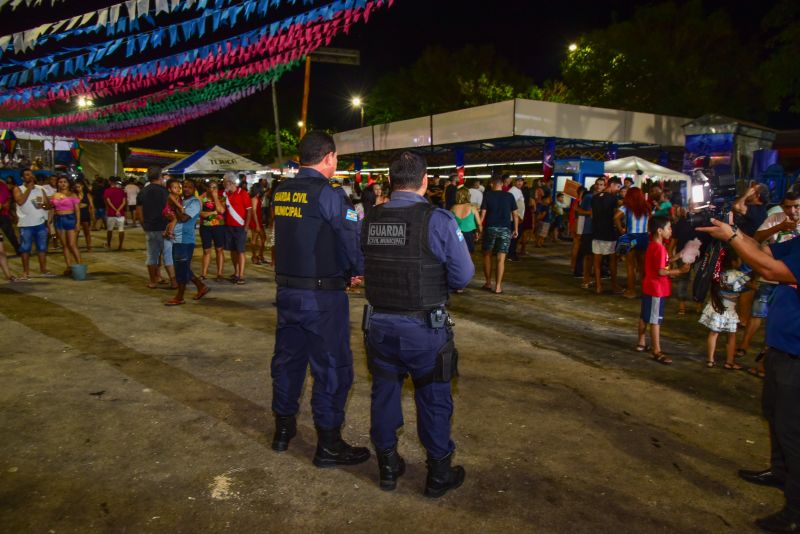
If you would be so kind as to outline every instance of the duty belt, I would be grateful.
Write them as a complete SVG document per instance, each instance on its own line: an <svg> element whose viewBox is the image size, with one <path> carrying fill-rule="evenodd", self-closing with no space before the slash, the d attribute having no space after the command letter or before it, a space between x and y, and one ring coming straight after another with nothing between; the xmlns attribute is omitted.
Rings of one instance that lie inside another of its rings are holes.
<svg viewBox="0 0 800 534"><path fill-rule="evenodd" d="M407 310L398 310L379 308L372 308L372 313L377 313L393 315L400 315L410 317L427 321L432 311L433 310L419 310L415 311Z"/></svg>
<svg viewBox="0 0 800 534"><path fill-rule="evenodd" d="M276 282L279 287L297 289L320 290L344 290L347 286L345 279L339 277L335 278L307 278L282 275L276 275Z"/></svg>

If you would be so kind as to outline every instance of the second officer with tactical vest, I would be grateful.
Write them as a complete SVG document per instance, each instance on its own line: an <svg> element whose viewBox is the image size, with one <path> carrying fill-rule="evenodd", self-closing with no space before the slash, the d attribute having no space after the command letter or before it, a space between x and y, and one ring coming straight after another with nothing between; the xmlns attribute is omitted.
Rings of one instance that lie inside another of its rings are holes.
<svg viewBox="0 0 800 534"><path fill-rule="evenodd" d="M424 494L429 497L439 497L463 483L465 472L461 466L450 466L455 446L450 437L450 422L453 411L450 380L456 374L457 359L450 320L445 308L450 291L464 288L474 275L474 267L463 237L452 214L432 206L423 196L427 188L426 164L422 156L405 151L391 162L389 176L392 187L391 201L370 210L363 222L361 240L365 261L366 305L363 324L369 368L373 377L371 416L371 436L379 461L380 488L393 491L406 466L397 451L397 431L403 424L401 393L405 376L410 375L415 387L419 437L427 452L428 473Z"/></svg>

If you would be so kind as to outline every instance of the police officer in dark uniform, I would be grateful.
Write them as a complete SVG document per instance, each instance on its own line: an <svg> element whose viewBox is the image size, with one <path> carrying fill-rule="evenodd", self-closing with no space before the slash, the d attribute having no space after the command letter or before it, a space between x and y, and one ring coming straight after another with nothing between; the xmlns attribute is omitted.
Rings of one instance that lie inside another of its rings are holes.
<svg viewBox="0 0 800 534"><path fill-rule="evenodd" d="M428 472L424 495L438 498L463 483L465 472L462 466L450 467L455 446L450 437L450 422L453 411L450 380L457 373L457 359L450 319L445 309L449 291L464 288L474 275L474 266L459 228L451 213L434 207L423 196L427 188L426 164L422 156L409 152L404 152L391 162L389 179L393 190L390 202L375 207L363 221L361 241L365 257L366 296L369 304L365 309L364 326L368 363L373 379L371 417L371 436L379 461L380 488L394 490L398 479L404 472L406 466L397 451L397 429L403 425L401 395L404 378L409 373L415 387L419 437L426 449Z"/></svg>
<svg viewBox="0 0 800 534"><path fill-rule="evenodd" d="M712 221L715 226L697 229L728 243L753 270L765 278L779 282L772 295L766 327L766 343L768 350L765 360L766 375L764 379L762 399L764 415L769 424L771 443L771 467L764 471L739 471L740 477L752 483L783 488L786 501L781 511L757 520L756 525L769 532L800 532L800 290L797 285L800 280L800 239L795 239L761 248L759 243L732 226L718 221Z"/></svg>
<svg viewBox="0 0 800 534"><path fill-rule="evenodd" d="M350 446L341 437L345 404L353 379L353 361L349 338L349 303L345 290L352 278L363 273L363 259L358 240L358 217L341 188L335 189L328 184L337 167L337 156L333 138L324 132L311 131L300 142L298 148L302 166L295 178L284 181L276 189L273 202L275 233L277 301L278 311L275 350L271 366L273 385L272 408L277 419L272 448L277 451L285 451L296 432L296 416L309 362L314 380L311 402L318 443L313 462L318 468L359 464L371 456L367 448Z"/></svg>

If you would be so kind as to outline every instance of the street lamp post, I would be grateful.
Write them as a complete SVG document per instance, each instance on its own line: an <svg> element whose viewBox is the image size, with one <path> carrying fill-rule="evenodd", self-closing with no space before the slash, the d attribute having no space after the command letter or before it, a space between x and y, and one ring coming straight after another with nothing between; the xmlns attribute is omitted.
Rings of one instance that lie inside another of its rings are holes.
<svg viewBox="0 0 800 534"><path fill-rule="evenodd" d="M360 111L360 127L364 127L364 104L361 98L356 96L352 98L351 103L354 108L358 108Z"/></svg>

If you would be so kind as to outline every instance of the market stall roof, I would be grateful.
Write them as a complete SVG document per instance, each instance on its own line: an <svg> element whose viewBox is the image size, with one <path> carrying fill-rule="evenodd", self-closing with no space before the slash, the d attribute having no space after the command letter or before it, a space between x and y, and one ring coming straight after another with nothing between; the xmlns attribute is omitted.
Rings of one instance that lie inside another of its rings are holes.
<svg viewBox="0 0 800 534"><path fill-rule="evenodd" d="M689 176L685 174L656 164L635 156L634 156L604 162L604 170L606 174L625 174L638 175L638 174L670 180L690 180Z"/></svg>
<svg viewBox="0 0 800 534"><path fill-rule="evenodd" d="M171 164L164 168L164 172L170 174L222 174L228 171L257 171L268 170L269 167L234 153L216 145L208 149L200 150L183 159Z"/></svg>
<svg viewBox="0 0 800 534"><path fill-rule="evenodd" d="M497 103L341 132L334 135L338 155L362 154L412 148L434 152L438 148L464 147L479 150L492 150L500 144L523 142L539 142L546 138L557 138L567 143L590 142L603 146L607 144L671 147L679 147L684 145L683 125L691 120L686 118L524 99L515 99Z"/></svg>

